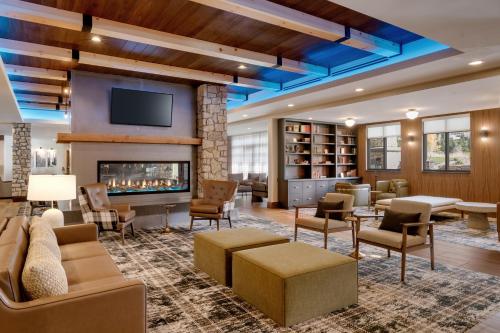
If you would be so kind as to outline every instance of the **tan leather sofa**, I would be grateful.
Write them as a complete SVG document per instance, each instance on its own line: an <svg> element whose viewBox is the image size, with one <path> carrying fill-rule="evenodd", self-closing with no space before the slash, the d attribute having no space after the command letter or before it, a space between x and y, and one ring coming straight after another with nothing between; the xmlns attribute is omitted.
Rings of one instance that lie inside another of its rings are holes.
<svg viewBox="0 0 500 333"><path fill-rule="evenodd" d="M69 290L67 294L33 300L27 300L23 292L21 277L29 243L28 218L19 216L10 219L0 218L0 332L34 333L44 332L59 333L68 332L77 333L100 332L146 332L146 288L141 280L126 280L120 272L106 250L97 240L97 227L94 223L62 227L54 229L62 256L62 263L68 279Z"/></svg>
<svg viewBox="0 0 500 333"><path fill-rule="evenodd" d="M403 179L394 179L390 180L380 180L376 182L376 190L383 192L376 195L376 200L391 199L393 198L406 197L409 195L409 184L407 180ZM392 181L392 186L390 185Z"/></svg>

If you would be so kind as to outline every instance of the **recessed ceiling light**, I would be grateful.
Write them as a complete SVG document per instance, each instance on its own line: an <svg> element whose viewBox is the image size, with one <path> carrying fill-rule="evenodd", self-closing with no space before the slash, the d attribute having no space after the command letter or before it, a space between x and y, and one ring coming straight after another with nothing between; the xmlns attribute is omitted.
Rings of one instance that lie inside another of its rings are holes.
<svg viewBox="0 0 500 333"><path fill-rule="evenodd" d="M63 89L63 93L65 94L69 94L70 90L68 87L66 87Z"/></svg>
<svg viewBox="0 0 500 333"><path fill-rule="evenodd" d="M245 118L249 116L247 114L243 114L242 117Z"/></svg>
<svg viewBox="0 0 500 333"><path fill-rule="evenodd" d="M412 120L417 118L419 114L419 112L414 109L408 109L408 112L406 112L406 116L407 118Z"/></svg>
<svg viewBox="0 0 500 333"><path fill-rule="evenodd" d="M473 66L477 66L483 64L483 61L481 60L476 60L469 62L469 64L467 65Z"/></svg>
<svg viewBox="0 0 500 333"><path fill-rule="evenodd" d="M313 118L312 117L308 117L308 120L312 120Z"/></svg>
<svg viewBox="0 0 500 333"><path fill-rule="evenodd" d="M243 69L241 70L246 69L247 69L247 66L243 65L245 64L240 64L238 67L238 69Z"/></svg>
<svg viewBox="0 0 500 333"><path fill-rule="evenodd" d="M356 87L355 92L363 92L364 90L364 88L357 88Z"/></svg>
<svg viewBox="0 0 500 333"><path fill-rule="evenodd" d="M350 118L349 118L345 120L345 124L347 127L351 127L355 125L356 121L354 119Z"/></svg>
<svg viewBox="0 0 500 333"><path fill-rule="evenodd" d="M291 103L286 106L290 107L294 107L295 105Z"/></svg>
<svg viewBox="0 0 500 333"><path fill-rule="evenodd" d="M251 130L251 127L248 127L247 130Z"/></svg>
<svg viewBox="0 0 500 333"><path fill-rule="evenodd" d="M91 37L91 39L93 42L100 43L102 40L100 36L95 35Z"/></svg>

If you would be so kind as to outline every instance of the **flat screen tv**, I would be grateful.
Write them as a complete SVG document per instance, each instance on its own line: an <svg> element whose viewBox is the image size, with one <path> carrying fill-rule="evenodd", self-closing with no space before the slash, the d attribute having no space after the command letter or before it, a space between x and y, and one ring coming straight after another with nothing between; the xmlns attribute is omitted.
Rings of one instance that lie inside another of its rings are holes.
<svg viewBox="0 0 500 333"><path fill-rule="evenodd" d="M172 122L173 94L168 94L142 91L116 88L112 88L111 101L111 124L118 124L153 126L172 127Z"/></svg>

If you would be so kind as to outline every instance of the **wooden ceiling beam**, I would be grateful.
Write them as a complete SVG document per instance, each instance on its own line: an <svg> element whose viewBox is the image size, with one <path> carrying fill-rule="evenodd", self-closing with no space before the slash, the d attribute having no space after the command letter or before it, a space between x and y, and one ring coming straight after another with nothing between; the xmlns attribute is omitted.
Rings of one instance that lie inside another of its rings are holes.
<svg viewBox="0 0 500 333"><path fill-rule="evenodd" d="M92 17L91 33L104 36L176 50L233 61L241 63L276 69L303 74L311 74L322 76L328 76L328 68L291 59L281 58L276 56L238 48L188 37L132 25L96 17ZM17 0L5 0L0 5L0 16L12 18L47 25L78 31L82 31L83 19L82 14Z"/></svg>
<svg viewBox="0 0 500 333"><path fill-rule="evenodd" d="M18 91L26 91L42 93L46 93L62 95L63 90L61 86L55 85L42 84L25 82L15 81L11 81L11 85L13 90Z"/></svg>
<svg viewBox="0 0 500 333"><path fill-rule="evenodd" d="M22 102L18 102L19 107L22 109L28 109L41 110L54 111L58 111L58 105L43 103L34 103Z"/></svg>
<svg viewBox="0 0 500 333"><path fill-rule="evenodd" d="M368 34L352 28L278 4L264 0L257 1L253 0L189 0L200 4L212 7L256 20L320 38L367 51L373 53L386 57L392 56L400 54L400 48L399 44L373 35Z"/></svg>
<svg viewBox="0 0 500 333"><path fill-rule="evenodd" d="M58 96L49 96L30 94L15 94L16 98L18 102L29 102L42 103L55 104L59 104L60 100Z"/></svg>
<svg viewBox="0 0 500 333"><path fill-rule="evenodd" d="M67 81L67 72L63 71L47 69L35 67L19 66L20 65L5 64L5 68L7 72L7 74L12 75L20 76L37 78L54 80Z"/></svg>
<svg viewBox="0 0 500 333"><path fill-rule="evenodd" d="M72 50L44 45L31 43L20 41L0 38L0 52L16 54L35 57L56 60L69 62L72 61Z"/></svg>
<svg viewBox="0 0 500 333"><path fill-rule="evenodd" d="M245 87L249 87L257 89L278 90L281 88L279 83L252 79L243 77L234 77L230 75L190 69L154 63L87 52L79 52L77 61L81 64L144 73L192 80ZM7 50L3 52L18 54L23 54L30 53L32 56L50 59L59 60L58 55L67 52L73 53L71 50L43 45L12 40L0 39L0 50ZM49 50L48 55L43 52L45 49ZM8 47L4 47L7 43Z"/></svg>

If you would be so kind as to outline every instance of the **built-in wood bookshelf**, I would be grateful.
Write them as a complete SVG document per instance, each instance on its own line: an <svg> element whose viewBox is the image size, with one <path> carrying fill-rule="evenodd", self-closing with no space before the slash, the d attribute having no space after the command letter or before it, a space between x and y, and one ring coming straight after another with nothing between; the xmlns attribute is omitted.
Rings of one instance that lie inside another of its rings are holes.
<svg viewBox="0 0 500 333"><path fill-rule="evenodd" d="M355 128L349 128L341 124L321 122L315 122L293 119L279 119L279 154L278 158L279 172L279 194L281 204L286 207L300 203L312 203L328 191L332 191L332 186L339 181L358 182L357 169L357 140ZM299 183L308 180L312 182Z"/></svg>

